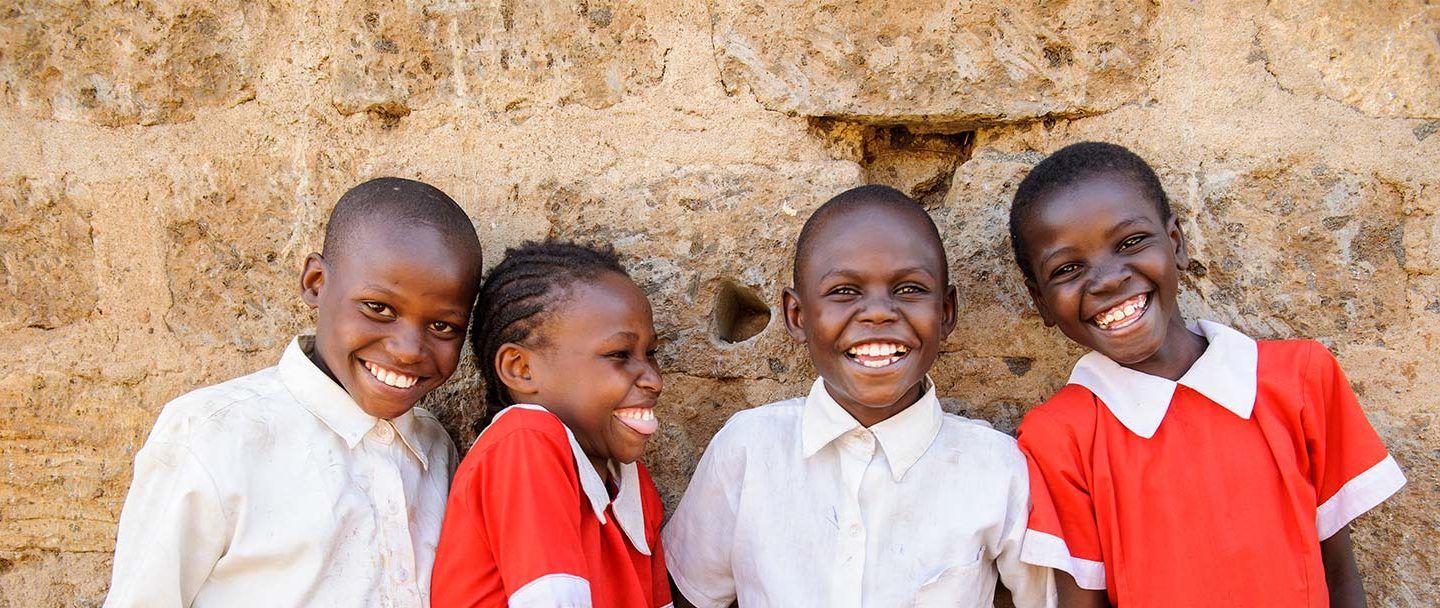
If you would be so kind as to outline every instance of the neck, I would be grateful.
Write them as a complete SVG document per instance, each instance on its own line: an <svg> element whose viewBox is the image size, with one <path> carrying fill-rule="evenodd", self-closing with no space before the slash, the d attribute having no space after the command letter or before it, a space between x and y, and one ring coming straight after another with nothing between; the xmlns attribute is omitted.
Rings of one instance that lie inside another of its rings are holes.
<svg viewBox="0 0 1440 608"><path fill-rule="evenodd" d="M1205 338L1192 332L1185 326L1183 321L1177 319L1167 330L1166 337L1159 351L1146 360L1128 367L1144 373L1177 381L1187 372L1204 353L1208 345Z"/></svg>
<svg viewBox="0 0 1440 608"><path fill-rule="evenodd" d="M602 481L609 481L610 477L610 473L607 459L586 455L591 464L599 475Z"/></svg>
<svg viewBox="0 0 1440 608"><path fill-rule="evenodd" d="M847 399L835 398L835 393L826 386L826 390L841 408L849 414L864 427L869 428L894 416L917 402L923 394L923 381L914 385L892 404L880 407L874 407L852 402Z"/></svg>

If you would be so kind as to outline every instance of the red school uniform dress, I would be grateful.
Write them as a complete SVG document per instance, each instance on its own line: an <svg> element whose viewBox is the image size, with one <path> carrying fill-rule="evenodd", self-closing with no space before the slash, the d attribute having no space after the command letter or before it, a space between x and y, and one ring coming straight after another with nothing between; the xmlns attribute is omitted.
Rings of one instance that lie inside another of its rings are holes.
<svg viewBox="0 0 1440 608"><path fill-rule="evenodd" d="M1366 419L1335 358L1314 341L1256 341L1224 325L1201 321L1195 330L1209 341L1206 351L1178 382L1130 370L1093 351L1077 363L1065 388L1026 416L1019 429L1019 445L1029 459L1032 507L1021 560L1066 571L1085 589L1105 590L1116 607L1328 607L1328 592L1319 544L1398 490L1406 479Z"/></svg>
<svg viewBox="0 0 1440 608"><path fill-rule="evenodd" d="M501 411L475 442L456 472L440 537L431 584L431 602L434 607L656 608L671 605L660 535L663 506L647 470L637 463L618 466L619 486L614 498L561 419L537 405L516 405Z"/></svg>

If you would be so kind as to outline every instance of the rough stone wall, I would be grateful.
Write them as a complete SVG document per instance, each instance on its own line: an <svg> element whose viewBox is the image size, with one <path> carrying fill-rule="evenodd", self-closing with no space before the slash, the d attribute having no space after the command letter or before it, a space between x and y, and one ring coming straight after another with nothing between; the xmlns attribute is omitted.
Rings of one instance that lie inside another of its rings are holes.
<svg viewBox="0 0 1440 608"><path fill-rule="evenodd" d="M1078 352L1033 315L1009 258L1004 211L1018 179L1046 153L1074 140L1105 139L1128 145L1155 164L1182 215L1194 255L1181 304L1188 314L1226 321L1260 337L1316 337L1337 352L1373 423L1411 478L1404 492L1355 524L1352 536L1373 606L1440 606L1440 420L1440 135L1440 7L1431 0L1271 0L1044 2L917 0L902 2L767 1L229 0L194 5L166 0L21 0L0 11L0 252L0 606L96 606L106 589L115 528L136 452L162 404L183 392L273 363L289 336L312 322L295 291L299 262L318 245L323 218L344 188L375 175L415 176L446 189L472 213L492 264L506 245L548 235L614 242L656 305L666 377L662 430L648 459L672 507L706 442L733 411L804 391L813 371L771 313L788 278L790 246L806 214L834 192L869 180L900 186L926 202L944 233L961 302L961 322L933 372L949 409L1012 431L1027 408L1061 386ZM473 367L428 402L466 446L478 394Z"/></svg>

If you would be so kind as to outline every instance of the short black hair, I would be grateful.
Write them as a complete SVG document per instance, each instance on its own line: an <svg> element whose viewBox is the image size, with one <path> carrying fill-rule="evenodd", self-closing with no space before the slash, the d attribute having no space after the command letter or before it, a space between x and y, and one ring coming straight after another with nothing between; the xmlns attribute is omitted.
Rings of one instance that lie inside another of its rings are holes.
<svg viewBox="0 0 1440 608"><path fill-rule="evenodd" d="M518 247L507 249L502 259L489 273L483 282L472 319L469 337L485 386L486 416L477 423L477 432L500 410L513 404L495 368L495 357L502 344L530 342L536 346L543 345L544 336L536 331L548 313L553 313L576 283L589 281L609 273L629 277L613 249L563 241L547 240L543 242L527 241Z"/></svg>
<svg viewBox="0 0 1440 608"><path fill-rule="evenodd" d="M877 207L898 212L920 220L926 228L925 235L929 237L941 254L943 279L948 284L948 260L939 231L932 218L921 204L897 189L883 185L871 184L849 189L831 198L812 213L803 226L797 239L793 263L792 282L798 288L803 264L809 259L814 239L829 223L853 211L871 207Z"/></svg>
<svg viewBox="0 0 1440 608"><path fill-rule="evenodd" d="M1010 209L1009 230L1015 260L1027 280L1034 280L1021 228L1037 206L1061 189L1098 176L1113 174L1132 180L1143 196L1154 205L1162 220L1169 220L1173 215L1169 200L1153 168L1139 156L1123 146L1104 142L1082 142L1063 147L1037 164L1019 184Z"/></svg>
<svg viewBox="0 0 1440 608"><path fill-rule="evenodd" d="M389 226L403 226L424 225L437 230L448 243L468 253L473 252L477 260L477 273L481 246L475 228L468 215L454 200L436 187L418 181L395 177L382 177L369 180L350 189L339 200L328 218L321 254L328 259L335 259L343 255L363 226L378 224Z"/></svg>

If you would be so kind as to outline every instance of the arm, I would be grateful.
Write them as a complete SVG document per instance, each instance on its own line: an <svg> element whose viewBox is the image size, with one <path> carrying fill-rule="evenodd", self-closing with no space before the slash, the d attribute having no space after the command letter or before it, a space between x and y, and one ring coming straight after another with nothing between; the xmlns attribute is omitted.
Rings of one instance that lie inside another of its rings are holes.
<svg viewBox="0 0 1440 608"><path fill-rule="evenodd" d="M229 528L212 477L185 444L167 440L161 430L140 450L136 458L134 477L119 522L111 585L105 604L109 607L138 606L189 606L223 554L229 539Z"/></svg>
<svg viewBox="0 0 1440 608"><path fill-rule="evenodd" d="M1058 600L1058 607L1063 608L1110 608L1106 592L1102 590L1089 590L1079 587L1074 578L1069 574L1061 570L1055 570L1055 578Z"/></svg>
<svg viewBox="0 0 1440 608"><path fill-rule="evenodd" d="M1329 589L1330 603L1331 608L1365 608L1366 598L1361 579L1355 562L1347 526L1320 543L1327 585Z"/></svg>
<svg viewBox="0 0 1440 608"><path fill-rule="evenodd" d="M743 456L730 440L733 421L718 433L707 448L679 504L663 531L667 567L671 576L672 598L678 606L692 606L702 608L721 608L735 602L738 592L731 564L731 557L744 464Z"/></svg>

